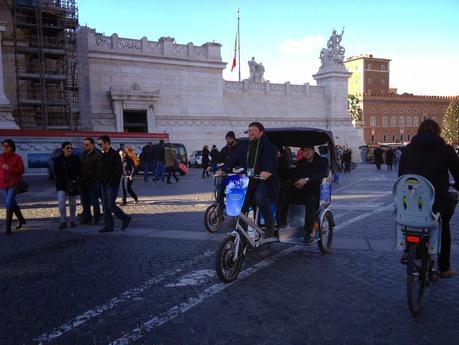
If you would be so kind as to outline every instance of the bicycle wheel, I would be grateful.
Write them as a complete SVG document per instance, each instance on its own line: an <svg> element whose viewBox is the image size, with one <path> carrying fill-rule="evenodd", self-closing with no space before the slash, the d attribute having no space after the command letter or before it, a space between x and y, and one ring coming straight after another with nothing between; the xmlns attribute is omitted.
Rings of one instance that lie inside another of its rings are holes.
<svg viewBox="0 0 459 345"><path fill-rule="evenodd" d="M219 231L222 227L224 219L222 210L221 209L218 204L209 205L204 214L204 223L206 230L210 232L211 233L215 233Z"/></svg>
<svg viewBox="0 0 459 345"><path fill-rule="evenodd" d="M239 247L239 256L236 261L232 260L234 259L236 247L235 242L236 240L234 236L228 236L220 245L217 251L216 256L216 269L217 275L220 280L225 283L229 283L236 279L239 273L242 266L244 256L243 255L243 241L242 238Z"/></svg>
<svg viewBox="0 0 459 345"><path fill-rule="evenodd" d="M421 312L424 292L427 284L427 271L428 259L424 249L420 245L419 247L415 244L411 243L408 248L407 271L407 289L408 307L414 317L416 317Z"/></svg>
<svg viewBox="0 0 459 345"><path fill-rule="evenodd" d="M319 238L318 245L319 249L322 254L327 254L330 250L332 244L333 236L333 219L332 215L330 211L327 211L323 219L322 224L320 224L319 229Z"/></svg>

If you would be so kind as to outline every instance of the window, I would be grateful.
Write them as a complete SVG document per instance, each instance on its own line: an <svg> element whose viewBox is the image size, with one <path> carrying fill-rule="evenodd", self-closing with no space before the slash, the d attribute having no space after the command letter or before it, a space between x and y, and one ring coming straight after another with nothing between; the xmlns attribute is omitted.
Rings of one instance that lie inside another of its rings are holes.
<svg viewBox="0 0 459 345"><path fill-rule="evenodd" d="M394 108L392 108L392 112L395 113L396 111L396 109Z"/></svg>
<svg viewBox="0 0 459 345"><path fill-rule="evenodd" d="M387 116L383 116L382 119L382 127L388 127L388 118Z"/></svg>
<svg viewBox="0 0 459 345"><path fill-rule="evenodd" d="M401 107L399 111L401 112L399 113L401 113L405 112L404 111L403 107L402 109Z"/></svg>
<svg viewBox="0 0 459 345"><path fill-rule="evenodd" d="M376 118L375 116L371 116L370 119L370 126L372 127L376 127Z"/></svg>
<svg viewBox="0 0 459 345"><path fill-rule="evenodd" d="M371 135L371 142L375 142L375 136L373 135Z"/></svg>
<svg viewBox="0 0 459 345"><path fill-rule="evenodd" d="M406 127L412 127L412 118L411 116L407 116L406 119Z"/></svg>
<svg viewBox="0 0 459 345"><path fill-rule="evenodd" d="M381 95L384 96L385 94L385 90L381 90Z"/></svg>
<svg viewBox="0 0 459 345"><path fill-rule="evenodd" d="M375 107L372 107L371 110L372 113L375 113Z"/></svg>
<svg viewBox="0 0 459 345"><path fill-rule="evenodd" d="M413 127L418 127L419 125L419 118L417 117L413 117Z"/></svg>
<svg viewBox="0 0 459 345"><path fill-rule="evenodd" d="M433 111L433 113L436 113L437 110L434 106Z"/></svg>
<svg viewBox="0 0 459 345"><path fill-rule="evenodd" d="M404 139L404 135L402 134L400 134L400 140L402 143Z"/></svg>
<svg viewBox="0 0 459 345"><path fill-rule="evenodd" d="M383 108L383 113L387 113L387 108Z"/></svg>
<svg viewBox="0 0 459 345"><path fill-rule="evenodd" d="M385 80L383 78L381 81L382 86L383 85L385 85Z"/></svg>
<svg viewBox="0 0 459 345"><path fill-rule="evenodd" d="M392 136L392 142L395 142L396 140L396 136L394 133Z"/></svg>
<svg viewBox="0 0 459 345"><path fill-rule="evenodd" d="M381 66L381 70L385 71L383 70L385 70L385 66L383 63Z"/></svg>
<svg viewBox="0 0 459 345"><path fill-rule="evenodd" d="M387 135L385 134L383 134L383 142L387 142Z"/></svg>
<svg viewBox="0 0 459 345"><path fill-rule="evenodd" d="M410 113L411 111L411 109L409 108L407 108L407 113Z"/></svg>
<svg viewBox="0 0 459 345"><path fill-rule="evenodd" d="M372 69L372 65L373 64L369 63L368 62L367 69L371 70Z"/></svg>
<svg viewBox="0 0 459 345"><path fill-rule="evenodd" d="M368 80L368 84L371 84L372 83L372 79L370 77Z"/></svg>
<svg viewBox="0 0 459 345"><path fill-rule="evenodd" d="M400 118L399 116L399 126L400 128L404 128L405 126L405 119L402 115Z"/></svg>
<svg viewBox="0 0 459 345"><path fill-rule="evenodd" d="M148 132L147 123L147 110L123 110L124 130L127 132Z"/></svg>
<svg viewBox="0 0 459 345"><path fill-rule="evenodd" d="M425 120L428 118L427 115L428 114L423 114L422 119Z"/></svg>
<svg viewBox="0 0 459 345"><path fill-rule="evenodd" d="M391 119L391 127L397 127L397 118L394 116L392 116Z"/></svg>
<svg viewBox="0 0 459 345"><path fill-rule="evenodd" d="M409 133L407 136L407 140L410 141L411 140L411 136Z"/></svg>
<svg viewBox="0 0 459 345"><path fill-rule="evenodd" d="M417 113L418 111L418 109L416 107L414 110L414 113Z"/></svg>

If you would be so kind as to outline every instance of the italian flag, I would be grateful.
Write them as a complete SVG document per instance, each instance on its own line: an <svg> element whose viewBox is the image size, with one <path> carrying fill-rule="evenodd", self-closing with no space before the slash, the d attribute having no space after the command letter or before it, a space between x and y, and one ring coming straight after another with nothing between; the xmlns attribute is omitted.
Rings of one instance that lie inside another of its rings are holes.
<svg viewBox="0 0 459 345"><path fill-rule="evenodd" d="M236 33L234 48L234 52L232 64L231 71L231 73L236 66L236 61L237 49L237 45L238 37L239 25Z"/></svg>

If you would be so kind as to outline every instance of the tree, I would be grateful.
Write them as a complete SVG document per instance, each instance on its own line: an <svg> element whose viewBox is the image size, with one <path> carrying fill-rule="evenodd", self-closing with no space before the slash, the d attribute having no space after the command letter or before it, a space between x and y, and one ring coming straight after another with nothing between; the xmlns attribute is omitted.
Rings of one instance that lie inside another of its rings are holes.
<svg viewBox="0 0 459 345"><path fill-rule="evenodd" d="M443 117L442 130L442 136L448 143L455 144L459 144L459 106L457 102L453 100L450 103Z"/></svg>
<svg viewBox="0 0 459 345"><path fill-rule="evenodd" d="M359 98L353 95L348 95L348 111L351 115L352 119L356 121L362 121L362 110Z"/></svg>

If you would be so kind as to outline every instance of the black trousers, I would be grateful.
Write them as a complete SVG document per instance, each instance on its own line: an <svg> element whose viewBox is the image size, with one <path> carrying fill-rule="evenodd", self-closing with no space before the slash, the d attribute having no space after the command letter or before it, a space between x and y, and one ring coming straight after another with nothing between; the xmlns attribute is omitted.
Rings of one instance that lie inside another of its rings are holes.
<svg viewBox="0 0 459 345"><path fill-rule="evenodd" d="M304 228L306 233L312 233L313 227L314 222L316 217L316 214L319 208L319 200L316 195L312 194L313 193L309 193L306 195L305 202L305 224Z"/></svg>
<svg viewBox="0 0 459 345"><path fill-rule="evenodd" d="M133 190L132 188L133 180L129 179L127 176L123 176L122 179L122 192L123 194L122 199L124 203L126 202L127 198L127 191L131 196L136 202L138 199L138 198L136 194Z"/></svg>
<svg viewBox="0 0 459 345"><path fill-rule="evenodd" d="M177 176L176 175L175 167L171 166L172 167L166 167L166 172L168 173L167 178L167 182L170 182L171 175L173 175L174 179L177 181L179 180Z"/></svg>

